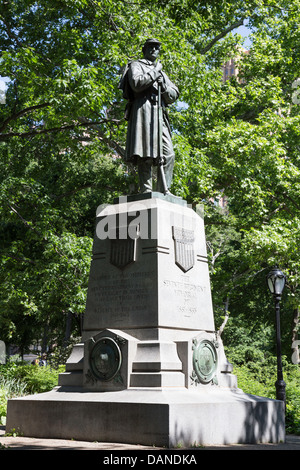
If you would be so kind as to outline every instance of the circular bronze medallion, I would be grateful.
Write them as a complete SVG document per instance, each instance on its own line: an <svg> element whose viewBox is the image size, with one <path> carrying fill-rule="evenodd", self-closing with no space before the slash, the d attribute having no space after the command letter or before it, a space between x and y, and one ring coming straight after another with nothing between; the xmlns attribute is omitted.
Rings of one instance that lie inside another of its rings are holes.
<svg viewBox="0 0 300 470"><path fill-rule="evenodd" d="M206 383L210 382L213 378L215 374L217 366L217 354L216 349L212 342L206 339L201 341L195 346L193 356L193 366L198 378L202 383Z"/></svg>
<svg viewBox="0 0 300 470"><path fill-rule="evenodd" d="M111 338L107 337L103 337L95 343L91 351L90 356L90 365L92 372L96 378L101 380L108 381L115 377L119 370L121 365L122 358L120 349L117 343Z"/></svg>

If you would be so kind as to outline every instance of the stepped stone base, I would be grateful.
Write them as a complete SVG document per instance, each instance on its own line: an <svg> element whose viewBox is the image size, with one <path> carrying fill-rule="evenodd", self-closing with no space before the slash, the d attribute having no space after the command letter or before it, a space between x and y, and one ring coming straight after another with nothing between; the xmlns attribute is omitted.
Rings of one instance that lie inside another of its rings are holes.
<svg viewBox="0 0 300 470"><path fill-rule="evenodd" d="M172 447L181 446L279 442L285 439L283 402L244 394L239 388L231 364L227 361L221 338L215 328L206 247L203 217L180 199L155 193L120 199L117 203L98 210L81 344L75 346L66 364L66 371L60 374L58 385L52 392L8 400L6 432L16 430L25 436L84 440Z"/></svg>
<svg viewBox="0 0 300 470"><path fill-rule="evenodd" d="M238 389L234 391L224 390L213 386L208 389L198 390L175 389L171 390L130 389L117 392L96 392L68 391L61 386L51 392L9 400L8 408L7 432L14 429L29 437L72 439L89 441L110 442L159 446L165 446L171 448L178 446L190 447L194 445L220 445L238 443L278 443L285 440L283 402L244 394Z"/></svg>

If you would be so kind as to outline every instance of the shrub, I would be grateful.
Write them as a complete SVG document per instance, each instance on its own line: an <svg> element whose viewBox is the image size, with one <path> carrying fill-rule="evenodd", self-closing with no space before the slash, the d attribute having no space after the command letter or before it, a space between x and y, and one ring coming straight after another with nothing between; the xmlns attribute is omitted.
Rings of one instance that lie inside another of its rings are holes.
<svg viewBox="0 0 300 470"><path fill-rule="evenodd" d="M2 376L0 379L0 423L3 424L4 422L4 417L6 416L7 400L11 398L24 395L26 388L26 384L22 382L18 379L12 378L6 378Z"/></svg>
<svg viewBox="0 0 300 470"><path fill-rule="evenodd" d="M244 364L234 365L233 373L237 375L238 385L245 393L276 399L276 394L275 383L277 379L277 372L276 357L270 356L255 362L250 361ZM285 357L283 357L283 377L286 384L286 433L300 434L300 391L299 387L300 379L300 370L299 366L288 363Z"/></svg>
<svg viewBox="0 0 300 470"><path fill-rule="evenodd" d="M6 364L0 366L0 422L4 422L3 417L6 417L7 400L14 397L45 392L50 390L57 386L58 380L58 374L64 370L64 366L54 369L48 366L41 367L37 365L33 365L21 362L9 362Z"/></svg>

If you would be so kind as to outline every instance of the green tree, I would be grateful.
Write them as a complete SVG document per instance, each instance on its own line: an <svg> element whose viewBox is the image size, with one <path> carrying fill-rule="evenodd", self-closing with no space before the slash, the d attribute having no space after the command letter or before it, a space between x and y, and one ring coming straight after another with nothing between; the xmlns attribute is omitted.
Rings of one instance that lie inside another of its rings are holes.
<svg viewBox="0 0 300 470"><path fill-rule="evenodd" d="M192 203L204 203L211 260L214 303L218 312L227 302L237 325L246 331L255 317L264 325L269 325L268 304L258 280L275 261L289 274L289 321L298 309L298 185L299 109L292 99L299 66L299 0L270 0L234 1L154 0L127 2L84 0L12 0L0 6L0 75L10 77L5 106L0 105L1 225L1 303L0 324L5 337L25 347L35 338L44 336L47 344L54 340L63 343L68 336L69 318L73 318L74 333L78 332L85 299L95 209L100 203L111 202L115 196L136 191L135 168L124 167L121 158L124 152L126 125L123 115L125 106L118 85L121 69L129 60L141 56L141 47L147 37L156 37L162 40L162 61L168 74L180 89L181 107L178 103L169 108L177 158L172 190ZM223 83L221 66L226 60L239 56L240 77ZM253 34L250 54L239 53L244 40L235 30L246 22ZM227 213L223 212L212 202L225 195L227 199ZM252 314L247 317L250 305Z"/></svg>
<svg viewBox="0 0 300 470"><path fill-rule="evenodd" d="M252 284L255 293L255 281L249 284L249 274L264 272L264 277L272 266L278 263L287 275L288 281L287 285L288 293L285 304L284 328L289 331L289 347L294 344L294 352L299 351L296 342L299 325L299 263L298 258L299 210L299 107L292 95L294 82L298 72L293 51L297 43L296 36L291 33L289 44L287 40L288 31L294 31L298 15L295 9L296 5L290 4L284 15L268 21L268 29L263 28L255 34L250 54L243 56L240 62L240 81L232 80L225 85L228 93L226 119L215 126L208 136L211 159L218 175L219 182L228 198L228 207L231 214L235 216L234 228L242 235L239 251L240 273L249 290ZM261 301L257 305L256 311L258 316L264 308Z"/></svg>

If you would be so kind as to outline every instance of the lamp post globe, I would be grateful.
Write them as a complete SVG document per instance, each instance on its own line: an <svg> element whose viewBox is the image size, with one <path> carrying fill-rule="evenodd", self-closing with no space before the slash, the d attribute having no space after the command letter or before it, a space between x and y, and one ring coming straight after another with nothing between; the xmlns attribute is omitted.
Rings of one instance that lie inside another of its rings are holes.
<svg viewBox="0 0 300 470"><path fill-rule="evenodd" d="M267 276L267 281L270 292L275 296L279 296L280 299L285 285L286 279L286 278L285 274L280 271L278 267L275 267L275 268L271 270L269 274Z"/></svg>
<svg viewBox="0 0 300 470"><path fill-rule="evenodd" d="M286 398L286 394L285 391L286 385L283 379L282 364L281 345L280 322L280 305L279 305L281 297L285 284L286 280L286 276L280 271L278 267L274 267L267 276L267 281L269 289L274 298L275 302L276 328L276 339L277 361L277 380L275 384L276 390L276 398L285 402Z"/></svg>

